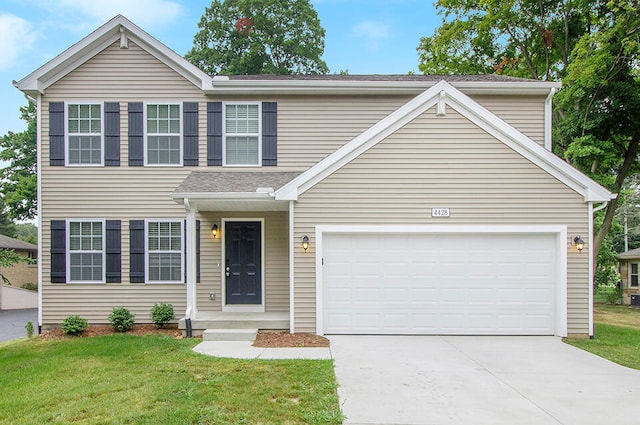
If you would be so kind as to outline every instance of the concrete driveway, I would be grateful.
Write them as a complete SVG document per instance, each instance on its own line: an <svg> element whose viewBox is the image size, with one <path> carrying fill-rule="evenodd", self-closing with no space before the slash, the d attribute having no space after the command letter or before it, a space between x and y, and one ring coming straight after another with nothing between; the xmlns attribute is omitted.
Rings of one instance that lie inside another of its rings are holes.
<svg viewBox="0 0 640 425"><path fill-rule="evenodd" d="M4 310L0 311L0 342L6 341L27 336L25 326L28 321L32 321L34 328L34 333L37 333L38 321L37 322L38 316L37 309L21 309L17 310Z"/></svg>
<svg viewBox="0 0 640 425"><path fill-rule="evenodd" d="M338 392L342 409L347 418L344 424L485 424L496 425L595 424L640 424L640 371L623 367L563 343L558 337L350 336L329 336L339 386Z"/></svg>

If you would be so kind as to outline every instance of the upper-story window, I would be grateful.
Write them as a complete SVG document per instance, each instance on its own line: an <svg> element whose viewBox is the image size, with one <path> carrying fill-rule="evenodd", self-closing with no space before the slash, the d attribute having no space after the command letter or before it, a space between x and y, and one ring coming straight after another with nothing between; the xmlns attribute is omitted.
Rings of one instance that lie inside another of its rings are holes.
<svg viewBox="0 0 640 425"><path fill-rule="evenodd" d="M182 163L181 136L181 116L179 104L146 104L146 165L179 165Z"/></svg>
<svg viewBox="0 0 640 425"><path fill-rule="evenodd" d="M103 147L102 104L67 104L67 105L67 164L70 165L103 165Z"/></svg>
<svg viewBox="0 0 640 425"><path fill-rule="evenodd" d="M224 165L245 166L256 166L261 164L260 123L260 103L245 103L241 104L231 103L226 103L224 109L224 141L223 145L224 153Z"/></svg>

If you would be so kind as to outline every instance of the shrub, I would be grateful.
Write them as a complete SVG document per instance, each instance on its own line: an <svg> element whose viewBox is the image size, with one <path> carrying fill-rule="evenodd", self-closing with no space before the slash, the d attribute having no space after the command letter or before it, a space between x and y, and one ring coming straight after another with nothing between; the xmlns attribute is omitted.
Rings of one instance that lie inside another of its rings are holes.
<svg viewBox="0 0 640 425"><path fill-rule="evenodd" d="M26 332L27 332L27 336L28 338L32 338L34 333L34 329L33 322L29 321L28 321L25 326Z"/></svg>
<svg viewBox="0 0 640 425"><path fill-rule="evenodd" d="M156 327L161 328L175 318L172 304L161 303L159 304L155 304L151 309L151 318Z"/></svg>
<svg viewBox="0 0 640 425"><path fill-rule="evenodd" d="M25 289L38 292L38 285L35 283L29 282L22 285L21 286L22 289Z"/></svg>
<svg viewBox="0 0 640 425"><path fill-rule="evenodd" d="M125 332L131 329L133 325L134 321L134 316L127 308L123 307L113 308L112 312L109 317L109 321L115 330L119 332Z"/></svg>
<svg viewBox="0 0 640 425"><path fill-rule="evenodd" d="M61 325L61 330L62 328L63 333L70 335L78 335L82 333L88 326L87 320L77 315L73 315L68 317L64 319Z"/></svg>

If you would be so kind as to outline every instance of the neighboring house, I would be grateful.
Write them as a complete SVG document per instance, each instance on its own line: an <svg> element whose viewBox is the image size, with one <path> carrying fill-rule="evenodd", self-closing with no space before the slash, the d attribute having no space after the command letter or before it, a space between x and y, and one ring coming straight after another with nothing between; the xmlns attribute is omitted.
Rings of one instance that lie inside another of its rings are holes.
<svg viewBox="0 0 640 425"><path fill-rule="evenodd" d="M195 329L231 325L251 317L259 327L287 327L293 332L391 334L532 334L592 336L592 216L594 205L609 201L613 195L551 153L551 98L560 84L495 76L208 76L122 16L116 17L14 85L38 103L39 206L42 292L41 325L54 327L70 314L80 314L95 323L105 322L113 306L125 305L135 313L137 322L147 322L152 304L170 301L181 318L188 311ZM585 249L579 252L573 239L582 237Z"/></svg>
<svg viewBox="0 0 640 425"><path fill-rule="evenodd" d="M619 264L619 271L621 280L623 300L623 304L630 305L630 294L640 294L638 282L640 259L640 248L637 249L634 249L618 254Z"/></svg>
<svg viewBox="0 0 640 425"><path fill-rule="evenodd" d="M26 242L9 237L4 235L0 235L0 248L13 250L18 255L30 259L30 262L22 262L6 267L0 266L0 272L8 282L0 282L0 309L6 310L9 309L32 308L37 307L37 297L35 292L19 288L24 284L29 283L36 284L38 281L38 270L37 266L38 250L37 246Z"/></svg>

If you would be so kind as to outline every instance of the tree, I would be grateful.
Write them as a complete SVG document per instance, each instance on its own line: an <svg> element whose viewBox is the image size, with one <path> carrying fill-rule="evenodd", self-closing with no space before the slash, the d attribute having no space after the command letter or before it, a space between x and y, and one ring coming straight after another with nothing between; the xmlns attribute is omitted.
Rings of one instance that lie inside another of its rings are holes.
<svg viewBox="0 0 640 425"><path fill-rule="evenodd" d="M0 161L5 161L9 164L0 170L0 178L3 182L0 186L0 192L8 211L8 215L10 219L27 220L33 218L37 212L36 141L36 115L35 106L30 103L26 106L20 108L21 118L27 122L27 129L19 133L9 132L4 136L0 137Z"/></svg>
<svg viewBox="0 0 640 425"><path fill-rule="evenodd" d="M16 238L23 241L34 244L38 244L38 227L31 223L19 223L15 224L16 234Z"/></svg>
<svg viewBox="0 0 640 425"><path fill-rule="evenodd" d="M194 47L185 55L188 60L206 72L213 74L237 75L242 74L323 74L329 72L326 63L321 59L324 49L324 39L325 31L321 26L317 14L309 0L214 0L204 13L198 25L200 29L194 38Z"/></svg>
<svg viewBox="0 0 640 425"><path fill-rule="evenodd" d="M420 57L419 69L425 74L488 74L493 73L547 80L560 77L568 64L570 54L576 42L584 33L589 32L594 3L589 0L437 0L436 7L438 14L443 16L441 25L432 36L422 38L417 49Z"/></svg>
<svg viewBox="0 0 640 425"><path fill-rule="evenodd" d="M5 211L6 207L1 197L0 200L0 235L8 236L14 238L17 236L17 230L16 226L8 217Z"/></svg>
<svg viewBox="0 0 640 425"><path fill-rule="evenodd" d="M636 0L615 0L601 6L597 22L597 30L590 34L585 34L576 45L563 83L564 87L558 94L556 100L557 122L554 133L555 151L569 162L601 183L614 193L620 193L627 178L639 171L638 146L640 142L640 77L638 66L640 59L640 14ZM608 203L602 222L593 240L593 250L597 254L612 225L619 199L613 199Z"/></svg>

